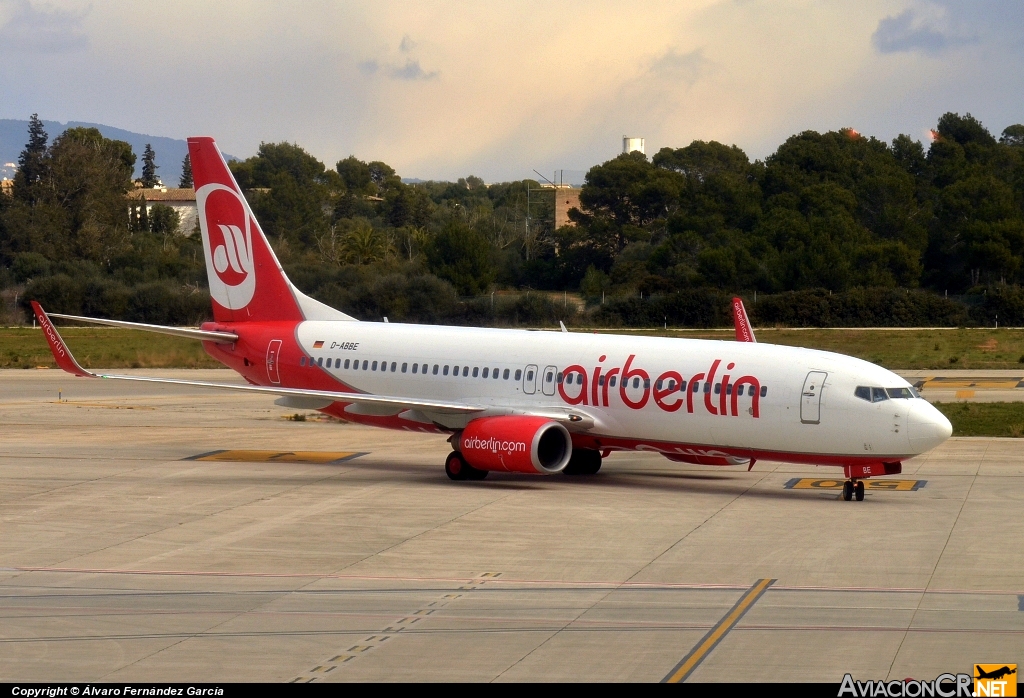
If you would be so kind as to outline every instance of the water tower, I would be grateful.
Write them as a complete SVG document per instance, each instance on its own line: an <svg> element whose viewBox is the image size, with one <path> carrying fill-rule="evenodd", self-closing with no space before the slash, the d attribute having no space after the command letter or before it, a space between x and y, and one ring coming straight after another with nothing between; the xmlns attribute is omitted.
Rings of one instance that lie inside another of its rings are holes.
<svg viewBox="0 0 1024 698"><path fill-rule="evenodd" d="M644 138L636 137L623 136L623 146L622 153L624 154L635 151L638 151L645 155L645 145Z"/></svg>

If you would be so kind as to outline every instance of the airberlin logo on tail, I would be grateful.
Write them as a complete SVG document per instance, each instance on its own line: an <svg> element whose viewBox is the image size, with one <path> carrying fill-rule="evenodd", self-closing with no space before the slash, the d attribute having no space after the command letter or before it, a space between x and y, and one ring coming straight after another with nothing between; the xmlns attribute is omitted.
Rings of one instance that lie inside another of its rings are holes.
<svg viewBox="0 0 1024 698"><path fill-rule="evenodd" d="M216 247L213 254L214 266L219 276L223 279L229 267L231 271L244 277L252 268L252 259L241 230L235 225L217 224L223 236L224 244Z"/></svg>
<svg viewBox="0 0 1024 698"><path fill-rule="evenodd" d="M652 401L660 409L667 412L675 412L685 407L687 413L694 413L695 407L713 415L738 416L743 407L753 418L759 418L759 403L762 392L761 382L753 375L734 375L735 363L728 362L723 369L721 360L716 359L706 372L697 373L687 378L677 371L671 370L662 373L653 382L648 371L634 365L635 355L630 355L622 367L595 366L588 378L588 372L582 365L573 365L565 368L558 382L558 394L569 405L589 405L609 407L611 395L617 395L620 402L630 409L641 410ZM602 355L598 360L599 365L607 359Z"/></svg>
<svg viewBox="0 0 1024 698"><path fill-rule="evenodd" d="M196 191L211 297L224 308L236 310L246 307L252 299L255 291L256 283L252 241L251 217L244 201L238 193L224 184L210 183Z"/></svg>

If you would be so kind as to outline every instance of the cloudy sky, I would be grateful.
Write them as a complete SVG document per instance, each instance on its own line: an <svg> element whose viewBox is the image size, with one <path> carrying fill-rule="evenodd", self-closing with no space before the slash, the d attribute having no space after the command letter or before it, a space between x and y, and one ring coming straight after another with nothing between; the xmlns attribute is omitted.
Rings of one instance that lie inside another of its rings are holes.
<svg viewBox="0 0 1024 698"><path fill-rule="evenodd" d="M450 179L473 173L495 182L557 169L584 170L617 154L624 134L646 137L648 154L699 139L739 144L752 158L768 156L786 136L805 129L826 130L847 126L887 140L904 131L922 139L943 111L971 112L997 134L1007 125L1024 121L1024 0L817 0L684 0L637 2L432 1L396 2L180 0L158 3L118 0L63 1L0 0L0 118L24 118L36 111L44 119L90 121L163 136L213 135L227 152L247 157L264 141L295 141L330 165L349 154L390 163L405 177Z"/></svg>

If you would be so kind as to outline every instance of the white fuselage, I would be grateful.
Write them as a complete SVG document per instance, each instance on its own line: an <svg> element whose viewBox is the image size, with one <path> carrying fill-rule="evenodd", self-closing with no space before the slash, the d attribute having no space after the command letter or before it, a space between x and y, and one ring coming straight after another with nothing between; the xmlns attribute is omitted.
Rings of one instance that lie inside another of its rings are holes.
<svg viewBox="0 0 1024 698"><path fill-rule="evenodd" d="M589 435L630 441L636 448L683 453L691 446L721 447L758 454L820 454L827 463L835 456L898 460L929 450L949 436L949 422L928 403L916 396L869 401L854 394L858 388L890 389L892 394L912 395L911 386L896 374L865 361L834 353L769 344L595 334L350 322L307 321L297 325L296 340L315 367L360 392L472 403L506 411L569 408L594 420ZM417 415L409 414L410 428L415 428ZM625 389L622 384L627 366L630 372Z"/></svg>

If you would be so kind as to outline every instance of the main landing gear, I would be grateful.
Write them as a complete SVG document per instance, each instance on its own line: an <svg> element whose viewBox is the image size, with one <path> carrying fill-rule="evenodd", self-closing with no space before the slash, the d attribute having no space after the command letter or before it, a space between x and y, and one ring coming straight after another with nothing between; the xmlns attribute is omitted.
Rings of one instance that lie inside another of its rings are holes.
<svg viewBox="0 0 1024 698"><path fill-rule="evenodd" d="M600 451L596 450L578 448L574 448L568 463L561 472L566 475L594 475L600 470L602 463L602 456Z"/></svg>
<svg viewBox="0 0 1024 698"><path fill-rule="evenodd" d="M459 451L452 451L445 460L445 471L449 478L454 481L473 480L482 480L487 477L488 471L475 468L469 465Z"/></svg>
<svg viewBox="0 0 1024 698"><path fill-rule="evenodd" d="M865 486L863 480L846 480L843 486L843 491L842 496L845 501L849 501L855 497L857 501L863 501L865 493Z"/></svg>

